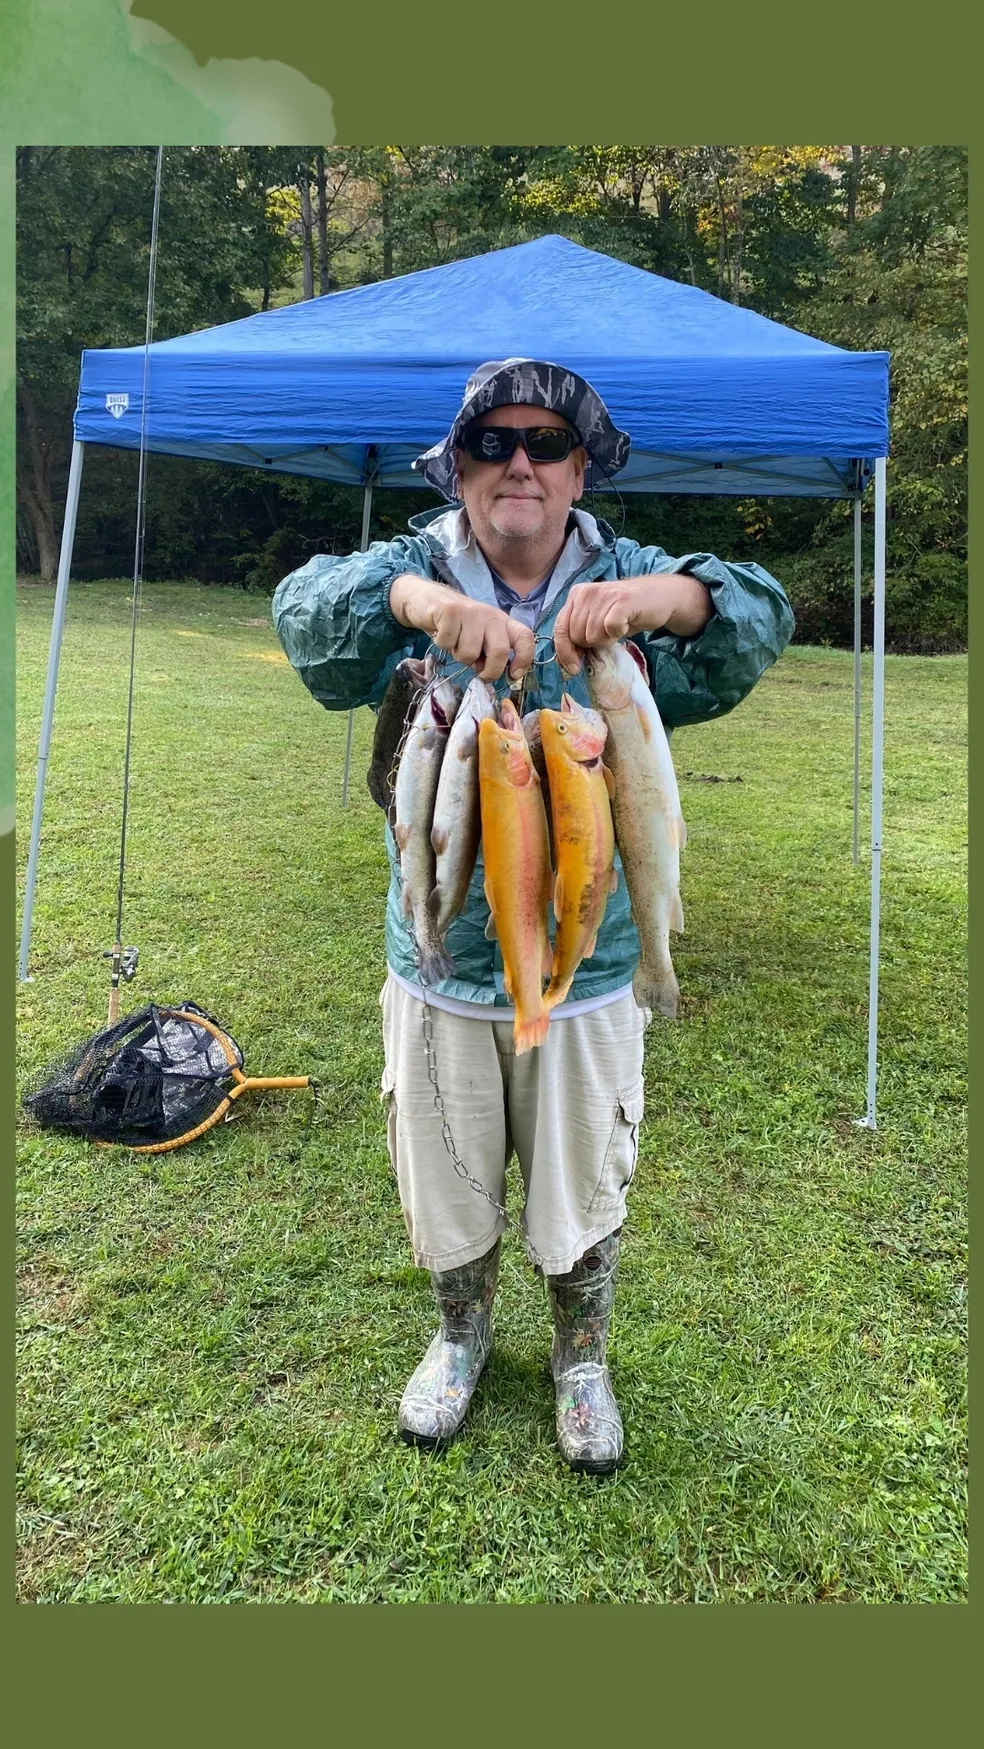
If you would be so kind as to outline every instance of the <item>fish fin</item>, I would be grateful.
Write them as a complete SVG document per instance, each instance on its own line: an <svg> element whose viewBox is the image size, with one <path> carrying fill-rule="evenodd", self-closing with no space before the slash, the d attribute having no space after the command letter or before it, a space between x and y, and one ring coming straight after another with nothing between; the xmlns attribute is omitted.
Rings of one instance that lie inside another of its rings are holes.
<svg viewBox="0 0 984 1749"><path fill-rule="evenodd" d="M544 994L544 1004L550 1011L565 1000L573 982L573 975L559 982L552 979L550 984Z"/></svg>
<svg viewBox="0 0 984 1749"><path fill-rule="evenodd" d="M671 929L678 933L684 933L684 916L679 891L674 893L671 903L669 919Z"/></svg>
<svg viewBox="0 0 984 1749"><path fill-rule="evenodd" d="M503 984L506 995L513 1001L514 993L512 983L508 972L504 967L503 974Z"/></svg>
<svg viewBox="0 0 984 1749"><path fill-rule="evenodd" d="M393 835L399 850L403 852L409 840L410 832L409 824L404 823L395 823L393 827Z"/></svg>
<svg viewBox="0 0 984 1749"><path fill-rule="evenodd" d="M673 968L668 958L664 964L652 966L641 960L633 978L633 992L637 1005L641 1008L646 1008L667 1018L676 1019L680 992Z"/></svg>
<svg viewBox="0 0 984 1749"><path fill-rule="evenodd" d="M618 884L618 870L613 867L609 886L609 893L613 893L617 890Z"/></svg>
<svg viewBox="0 0 984 1749"><path fill-rule="evenodd" d="M597 932L585 948L582 957L586 959L592 958L597 946Z"/></svg>
<svg viewBox="0 0 984 1749"><path fill-rule="evenodd" d="M528 1019L523 1019L517 1014L514 1024L514 1049L517 1056L543 1043L548 1029L550 1014L549 1009L543 1008L541 1012Z"/></svg>
<svg viewBox="0 0 984 1749"><path fill-rule="evenodd" d="M614 799L616 792L617 786L615 777L611 769L602 762L601 768L604 779L610 800Z"/></svg>
<svg viewBox="0 0 984 1749"><path fill-rule="evenodd" d="M409 886L405 883L402 888L401 897L401 912L406 921L412 919L413 909Z"/></svg>
<svg viewBox="0 0 984 1749"><path fill-rule="evenodd" d="M559 922L564 900L564 879L562 873L557 873L554 880L553 887L552 900L555 917Z"/></svg>
<svg viewBox="0 0 984 1749"><path fill-rule="evenodd" d="M432 847L437 855L443 854L447 847L449 840L449 835L446 829L436 827L432 827L430 837Z"/></svg>
<svg viewBox="0 0 984 1749"><path fill-rule="evenodd" d="M492 941L497 940L497 930L494 916L491 911L484 931L485 939Z"/></svg>
<svg viewBox="0 0 984 1749"><path fill-rule="evenodd" d="M641 731L647 743L652 741L652 725L648 713L644 710L642 706L636 703L634 707Z"/></svg>
<svg viewBox="0 0 984 1749"><path fill-rule="evenodd" d="M667 837L672 848L678 852L683 848L686 842L686 828L682 815L667 817Z"/></svg>
<svg viewBox="0 0 984 1749"><path fill-rule="evenodd" d="M425 902L427 912L432 918L436 919L440 913L442 897L441 889L439 884L435 884L428 894Z"/></svg>

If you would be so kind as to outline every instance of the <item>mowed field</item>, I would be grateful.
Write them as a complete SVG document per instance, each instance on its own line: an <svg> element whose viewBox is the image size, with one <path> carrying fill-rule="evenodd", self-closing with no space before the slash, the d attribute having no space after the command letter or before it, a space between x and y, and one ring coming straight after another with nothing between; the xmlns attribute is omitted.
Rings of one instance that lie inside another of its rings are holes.
<svg viewBox="0 0 984 1749"><path fill-rule="evenodd" d="M964 1476L966 839L966 659L888 658L879 1130L858 1129L865 1091L869 866L851 864L852 660L848 653L793 647L732 716L673 737L688 836L681 883L688 930L675 947L683 1014L647 1034L647 1112L624 1244L610 1362L626 1425L626 1466L608 1481L570 1475L554 1448L547 1303L513 1233L506 1236L494 1351L462 1437L437 1459L397 1441L395 1407L435 1325L427 1277L411 1264L378 1104L385 864L380 815L364 788L373 717L356 715L351 806L340 807L346 717L321 711L281 656L262 598L190 585L146 585L139 637L125 941L140 945L140 966L124 1005L192 999L230 1026L253 1074L313 1074L322 1094L276 1093L241 1102L237 1121L168 1156L143 1158L22 1127L20 1145L20 1597L27 1602L952 1602L966 1599ZM18 986L21 1076L104 1024L115 904L129 628L128 584L72 585L49 772L29 985ZM25 864L53 590L19 589L20 857Z"/></svg>

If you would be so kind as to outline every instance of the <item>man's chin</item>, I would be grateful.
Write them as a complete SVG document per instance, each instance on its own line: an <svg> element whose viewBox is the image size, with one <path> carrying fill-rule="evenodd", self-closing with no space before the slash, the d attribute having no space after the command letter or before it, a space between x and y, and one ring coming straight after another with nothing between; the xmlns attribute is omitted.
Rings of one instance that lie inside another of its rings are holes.
<svg viewBox="0 0 984 1749"><path fill-rule="evenodd" d="M520 510L513 511L501 509L489 518L490 527L499 538L504 540L537 538L543 531L544 519L537 504L537 515Z"/></svg>

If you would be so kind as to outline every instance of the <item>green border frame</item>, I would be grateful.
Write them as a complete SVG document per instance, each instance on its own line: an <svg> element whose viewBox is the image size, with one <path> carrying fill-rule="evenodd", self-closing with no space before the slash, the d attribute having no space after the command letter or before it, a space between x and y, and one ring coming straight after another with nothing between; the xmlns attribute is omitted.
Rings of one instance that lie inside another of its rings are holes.
<svg viewBox="0 0 984 1749"><path fill-rule="evenodd" d="M34 1738L44 1743L86 1718L109 1741L152 1741L183 1728L193 1740L294 1736L305 1718L319 1740L348 1733L347 1708L361 1715L360 1735L378 1735L386 1719L398 1732L463 1728L478 1739L512 1729L517 1680L524 1690L520 1730L613 1730L637 1711L644 1735L706 1741L741 1724L758 1745L832 1730L849 1743L952 1739L967 1714L974 1593L968 1606L879 1608L799 1624L781 1607L697 1615L621 1605L615 1619L539 1608L536 1622L492 1615L470 1622L461 1606L441 1606L441 1620L412 1605L395 1622L346 1607L328 1617L296 1607L244 1618L219 1610L205 1627L164 1608L59 1612L41 1622L13 1607L19 1700ZM310 0L134 0L133 14L173 27L196 55L266 55L295 63L331 93L338 141L644 139L852 138L974 142L969 9L944 3L924 13L898 5L889 13L791 15L786 7L661 11L639 1L610 16L492 9L432 15L386 0L349 14ZM0 345L0 497L8 536L0 599L0 663L10 663L13 586L13 145L21 143L214 143L226 136L222 117L138 61L116 0L6 0L4 66L0 71ZM2 1112L12 1113L13 990L0 998ZM474 1692L488 1665L497 1692L484 1727L474 1724ZM0 899L13 911L12 842L2 844ZM982 230L972 145L974 236ZM9 787L10 750L1 747L0 783ZM12 1475L12 1440L2 1439L4 1475ZM10 1258L12 1195L2 1204ZM10 1426L12 1392L2 1400Z"/></svg>

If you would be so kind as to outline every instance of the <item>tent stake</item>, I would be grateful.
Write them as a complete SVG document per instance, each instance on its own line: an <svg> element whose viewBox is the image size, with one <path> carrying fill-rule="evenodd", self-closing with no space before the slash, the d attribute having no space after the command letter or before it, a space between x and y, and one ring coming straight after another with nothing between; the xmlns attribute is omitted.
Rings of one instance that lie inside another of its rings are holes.
<svg viewBox="0 0 984 1749"><path fill-rule="evenodd" d="M360 551L364 552L368 550L374 473L367 474L364 491L363 515ZM347 808L354 719L354 710L350 709L348 716L342 797L342 806Z"/></svg>
<svg viewBox="0 0 984 1749"><path fill-rule="evenodd" d="M873 638L874 662L872 716L871 887L868 1034L867 1107L865 1117L857 1121L860 1127L877 1130L876 1103L878 1056L878 1017L883 778L886 499L886 459L877 458L875 477L874 576L874 619Z"/></svg>
<svg viewBox="0 0 984 1749"><path fill-rule="evenodd" d="M860 765L861 677L861 499L858 495L854 505L854 750L852 859L855 865L859 862L859 811Z"/></svg>
<svg viewBox="0 0 984 1749"><path fill-rule="evenodd" d="M63 525L39 744L39 749L19 959L18 981L29 982L28 963L47 762L50 744L61 647L74 542L84 448L84 443L75 440L72 447L65 514Z"/></svg>

